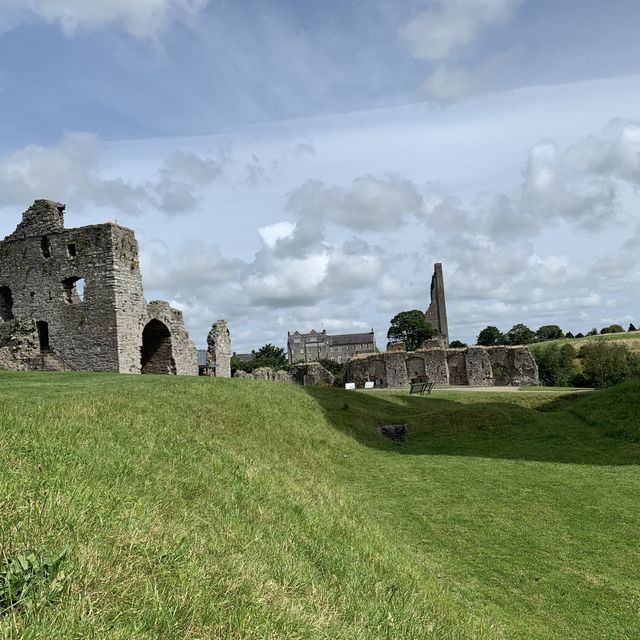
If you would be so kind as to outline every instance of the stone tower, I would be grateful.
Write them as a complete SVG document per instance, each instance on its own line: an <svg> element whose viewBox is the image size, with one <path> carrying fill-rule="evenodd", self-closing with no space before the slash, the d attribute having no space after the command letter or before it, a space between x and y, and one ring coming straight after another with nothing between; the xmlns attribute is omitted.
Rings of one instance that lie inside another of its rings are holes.
<svg viewBox="0 0 640 640"><path fill-rule="evenodd" d="M231 355L231 345L230 334L226 320L219 320L213 324L207 338L207 365L213 368L216 377L220 377L231 378L231 367L230 363Z"/></svg>
<svg viewBox="0 0 640 640"><path fill-rule="evenodd" d="M67 229L64 225L64 204L46 200L36 200L23 216L15 231L0 243L0 367L11 369L70 369L74 370L131 373L167 373L197 375L197 363L195 346L184 329L182 314L165 303L148 305L144 298L139 264L138 245L132 230L110 223Z"/></svg>
<svg viewBox="0 0 640 640"><path fill-rule="evenodd" d="M434 327L445 340L447 347L449 342L448 326L446 308L442 264L437 262L434 266L434 271L431 282L430 291L430 297L431 301L428 309L425 314L425 320Z"/></svg>

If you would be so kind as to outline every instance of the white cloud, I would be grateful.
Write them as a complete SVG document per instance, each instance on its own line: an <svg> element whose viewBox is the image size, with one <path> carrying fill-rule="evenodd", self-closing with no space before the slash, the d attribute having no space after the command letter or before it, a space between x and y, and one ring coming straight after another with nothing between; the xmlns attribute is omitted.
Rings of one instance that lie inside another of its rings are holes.
<svg viewBox="0 0 640 640"><path fill-rule="evenodd" d="M522 0L467 0L463 2L455 0L429 0L427 9L419 14L400 31L407 42L413 56L418 59L433 61L445 60L457 56L474 43L482 30L492 25L507 22L512 16Z"/></svg>
<svg viewBox="0 0 640 640"><path fill-rule="evenodd" d="M78 31L91 31L113 24L136 37L146 39L153 39L167 29L173 21L190 21L208 4L210 0L0 0L0 27L11 28L24 21L37 18L60 27L67 36L72 36Z"/></svg>
<svg viewBox="0 0 640 640"><path fill-rule="evenodd" d="M270 225L258 228L258 232L265 246L270 249L274 248L279 240L281 240L292 237L296 225L288 221L284 221Z"/></svg>
<svg viewBox="0 0 640 640"><path fill-rule="evenodd" d="M395 176L377 177L370 174L356 178L348 187L330 186L318 180L310 180L291 194L288 200L287 209L300 219L318 220L359 231L378 231L396 228L404 223L409 216L419 214L422 206L422 197L417 187L412 181Z"/></svg>
<svg viewBox="0 0 640 640"><path fill-rule="evenodd" d="M14 152L0 162L0 206L24 206L39 198L45 198L71 203L76 211L88 206L98 206L117 212L138 215L154 208L170 216L189 213L197 207L202 189L221 177L223 170L222 160L197 156L191 152L175 151L161 164L154 179L134 181L108 175L100 160L99 139L94 134L85 132L66 133L59 143L51 146L29 145Z"/></svg>
<svg viewBox="0 0 640 640"><path fill-rule="evenodd" d="M401 34L414 58L437 64L428 74L423 86L428 95L438 102L445 104L494 88L497 78L514 51L493 53L485 57L474 56L472 62L464 65L459 61L467 58L483 31L511 20L523 0L427 0L428 7L401 29Z"/></svg>
<svg viewBox="0 0 640 640"><path fill-rule="evenodd" d="M614 178L630 182L640 188L640 123L626 120L617 119L611 122L601 137L595 136L590 136L580 141L567 151L565 162L567 166L576 171Z"/></svg>

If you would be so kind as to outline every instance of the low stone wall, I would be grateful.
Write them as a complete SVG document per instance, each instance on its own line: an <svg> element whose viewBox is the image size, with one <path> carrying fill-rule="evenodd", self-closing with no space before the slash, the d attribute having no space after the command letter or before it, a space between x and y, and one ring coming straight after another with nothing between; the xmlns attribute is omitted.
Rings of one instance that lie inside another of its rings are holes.
<svg viewBox="0 0 640 640"><path fill-rule="evenodd" d="M409 352L390 352L351 359L347 364L345 382L353 382L359 387L363 387L365 382L374 381L377 388L398 388L407 386L411 381L420 379L438 384L445 384L479 386L506 386L539 385L537 365L528 348L524 347L472 347L461 349L434 348Z"/></svg>
<svg viewBox="0 0 640 640"><path fill-rule="evenodd" d="M281 382L292 384L298 384L304 386L332 386L335 381L333 374L318 363L303 363L292 366L289 371L284 371L280 370L276 371L268 367L263 367L255 369L252 373L249 373L239 370L234 373L234 378L263 380Z"/></svg>

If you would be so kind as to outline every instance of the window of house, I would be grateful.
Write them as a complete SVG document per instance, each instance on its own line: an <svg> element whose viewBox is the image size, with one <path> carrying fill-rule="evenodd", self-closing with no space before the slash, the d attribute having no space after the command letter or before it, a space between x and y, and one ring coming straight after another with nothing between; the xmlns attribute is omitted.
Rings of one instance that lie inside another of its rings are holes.
<svg viewBox="0 0 640 640"><path fill-rule="evenodd" d="M76 243L70 243L68 244L67 245L67 253L70 258L76 257L77 253Z"/></svg>

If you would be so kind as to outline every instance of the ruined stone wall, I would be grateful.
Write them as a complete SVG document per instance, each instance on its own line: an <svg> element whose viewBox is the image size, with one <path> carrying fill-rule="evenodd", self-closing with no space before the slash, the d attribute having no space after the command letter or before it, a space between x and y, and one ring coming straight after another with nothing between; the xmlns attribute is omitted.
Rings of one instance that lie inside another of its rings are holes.
<svg viewBox="0 0 640 640"><path fill-rule="evenodd" d="M425 320L433 326L444 339L445 343L447 347L449 343L448 322L447 318L442 263L435 263L430 288L430 304L425 314Z"/></svg>
<svg viewBox="0 0 640 640"><path fill-rule="evenodd" d="M152 301L147 306L147 322L158 321L167 328L170 334L171 355L173 364L173 370L169 372L179 375L198 375L197 350L185 327L182 311L172 308L166 301ZM165 373L165 371L158 371L158 373Z"/></svg>
<svg viewBox="0 0 640 640"><path fill-rule="evenodd" d="M0 243L0 286L11 291L13 317L5 324L10 336L10 344L3 347L8 368L30 368L30 360L38 357L41 351L37 323L41 323L40 334L48 332L48 348L76 370L119 371L114 285L117 267L114 258L112 225L108 224L65 230L61 226L61 204L37 201L26 213L16 232ZM11 357L7 357L7 347L11 352Z"/></svg>
<svg viewBox="0 0 640 640"><path fill-rule="evenodd" d="M353 358L347 365L345 382L355 382L358 387L363 387L365 382L374 381L377 388L398 388L405 387L413 380L424 380L441 384L468 385L472 386L515 385L539 385L537 365L532 355L526 347L470 347L463 349L445 349L439 348L420 350L413 352L390 352L364 357ZM498 377L494 377L497 370Z"/></svg>
<svg viewBox="0 0 640 640"><path fill-rule="evenodd" d="M230 334L226 320L218 320L212 327L207 337L207 357L206 362L208 366L214 367L215 377L231 378L231 345Z"/></svg>
<svg viewBox="0 0 640 640"><path fill-rule="evenodd" d="M538 369L537 364L529 351L526 347L491 347L487 349L493 372L494 380L496 385L521 385L531 384L529 380L534 379L538 380Z"/></svg>
<svg viewBox="0 0 640 640"><path fill-rule="evenodd" d="M68 229L64 228L64 204L38 199L23 215L22 220L13 233L0 243L0 366L10 369L65 369L137 373L141 371L143 332L151 317L162 316L171 333L175 372L197 376L195 349L187 334L180 312L171 309L167 303L147 305L144 299L139 264L138 247L133 231L111 223ZM159 361L167 360L166 353Z"/></svg>
<svg viewBox="0 0 640 640"><path fill-rule="evenodd" d="M141 355L142 333L147 322L147 304L144 298L140 268L138 246L133 231L112 224L113 257L115 266L113 280L113 285L115 300L116 322L118 338L118 371L122 373L139 373L141 369Z"/></svg>

